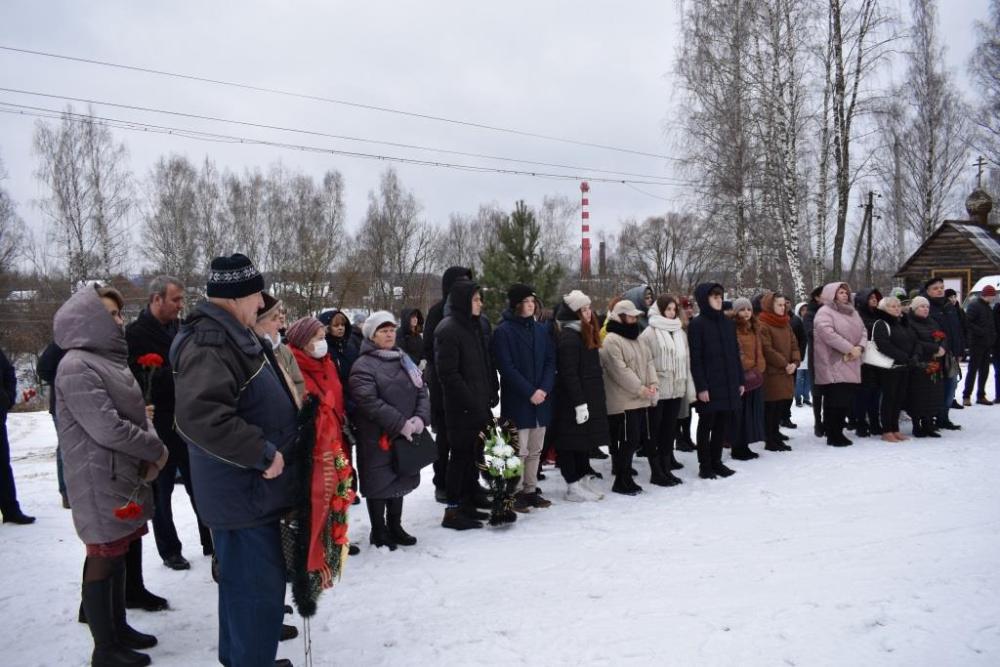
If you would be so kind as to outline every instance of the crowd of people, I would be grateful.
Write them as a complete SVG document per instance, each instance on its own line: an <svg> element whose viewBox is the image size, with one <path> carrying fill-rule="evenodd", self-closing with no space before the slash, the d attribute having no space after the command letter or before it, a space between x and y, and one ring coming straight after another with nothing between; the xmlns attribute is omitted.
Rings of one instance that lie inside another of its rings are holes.
<svg viewBox="0 0 1000 667"><path fill-rule="evenodd" d="M195 510L203 553L214 557L219 609L219 661L224 665L274 665L278 642L297 633L283 622L287 580L305 582L292 590L300 611L337 578L346 557L361 551L347 536L347 509L363 495L370 521L369 545L392 551L418 542L403 526L404 497L420 486L420 474L399 464L398 450L434 430L434 498L444 505L441 526L458 531L482 528L492 501L481 483L484 432L499 423L509 429L523 468L510 506L522 516L553 505L539 487L544 461L555 461L566 485L560 499L574 503L601 501L608 492L630 497L641 493L635 457L647 459L650 485L668 488L683 483L676 451L697 451L698 477L714 480L734 475L723 456L746 462L761 456L750 446L762 442L766 452L790 452L791 404L812 406L816 435L835 448L853 444L845 432L895 443L962 428L951 420L951 410L992 403L985 394L991 358L1000 395L1000 309L989 286L963 309L936 277L918 295L904 299L836 282L816 288L803 304L770 290L729 300L721 283L700 284L692 296L661 294L639 286L610 301L602 317L584 291L572 290L547 310L529 284L510 285L505 309L496 327L483 312L483 292L468 268L451 266L442 277L442 296L428 311L374 312L359 326L333 308L286 323L286 312L248 257L239 254L212 260L204 299L181 321L186 285L167 275L151 281L147 307L126 327L122 295L108 286L83 287L60 308L54 319L54 341L43 355L45 379L54 385L52 411L58 434L60 491L85 549L80 614L94 636L93 665L144 666L157 639L128 625L125 609L162 610L170 603L144 589L141 540L151 520L158 553L170 569L189 569L171 514L172 491L179 475ZM4 522L29 523L17 501L8 462L2 497ZM292 528L302 554L290 562L282 540ZM612 479L608 485L590 461L610 457ZM969 362L961 403L956 396L963 359ZM14 404L4 357L4 406Z"/></svg>

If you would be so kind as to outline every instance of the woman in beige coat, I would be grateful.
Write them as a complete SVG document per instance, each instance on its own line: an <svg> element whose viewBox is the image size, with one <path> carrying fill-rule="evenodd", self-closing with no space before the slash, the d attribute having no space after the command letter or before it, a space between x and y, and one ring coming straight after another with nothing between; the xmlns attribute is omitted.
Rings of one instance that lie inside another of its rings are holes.
<svg viewBox="0 0 1000 667"><path fill-rule="evenodd" d="M651 435L647 409L656 404L658 393L657 373L649 352L638 340L640 332L638 318L642 313L629 300L621 300L608 315L607 332L600 355L605 387L615 479L611 491L626 495L635 495L643 491L632 479L632 460L642 441Z"/></svg>

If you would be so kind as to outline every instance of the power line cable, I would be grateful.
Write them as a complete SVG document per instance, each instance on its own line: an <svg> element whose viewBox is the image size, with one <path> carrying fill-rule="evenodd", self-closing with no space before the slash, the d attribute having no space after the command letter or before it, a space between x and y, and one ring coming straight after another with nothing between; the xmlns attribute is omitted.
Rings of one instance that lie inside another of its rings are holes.
<svg viewBox="0 0 1000 667"><path fill-rule="evenodd" d="M427 151L459 156L556 168L579 170L591 172L669 181L680 180L670 177L555 163L551 163L432 147L328 133L319 131L238 120L144 106L12 88L0 87L0 92L4 92L104 106L127 110L154 113L178 117L264 129L349 141L374 144L416 150Z"/></svg>
<svg viewBox="0 0 1000 667"><path fill-rule="evenodd" d="M376 154L245 137L155 124L58 110L0 101L0 105L11 108L0 109L0 113L5 113L39 118L58 119L67 119L77 122L100 122L108 126L126 130L158 133L194 139L264 146L340 156L451 169L480 173L491 173L527 176L560 180L589 180L594 182L667 186L672 184L649 180L612 178L585 174L575 174L532 171L437 161L424 159Z"/></svg>
<svg viewBox="0 0 1000 667"><path fill-rule="evenodd" d="M112 62L63 54L0 45L0 50L16 53L95 65L235 88L327 103L451 124L461 126L540 139L665 160L680 160L670 156L632 149L550 135L433 115L335 98L244 83Z"/></svg>

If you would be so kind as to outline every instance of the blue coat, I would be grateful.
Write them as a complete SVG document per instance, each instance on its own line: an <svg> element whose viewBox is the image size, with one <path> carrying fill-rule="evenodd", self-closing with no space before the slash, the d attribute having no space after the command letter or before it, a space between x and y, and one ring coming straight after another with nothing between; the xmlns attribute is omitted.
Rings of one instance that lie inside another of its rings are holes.
<svg viewBox="0 0 1000 667"><path fill-rule="evenodd" d="M518 428L548 427L551 423L553 415L553 390L555 386L556 347L549 323L538 323L532 318L517 317L508 310L503 313L503 320L494 332L492 342L492 353L501 378L501 417L510 421ZM544 402L537 406L531 404L530 398L538 388L544 390L548 396Z"/></svg>
<svg viewBox="0 0 1000 667"><path fill-rule="evenodd" d="M695 296L701 313L691 321L688 331L691 360L691 372L697 392L709 391L709 403L696 402L696 408L701 412L735 411L741 406L740 386L745 384L735 325L720 311L713 310L708 302L708 293L718 284L705 283L696 287Z"/></svg>

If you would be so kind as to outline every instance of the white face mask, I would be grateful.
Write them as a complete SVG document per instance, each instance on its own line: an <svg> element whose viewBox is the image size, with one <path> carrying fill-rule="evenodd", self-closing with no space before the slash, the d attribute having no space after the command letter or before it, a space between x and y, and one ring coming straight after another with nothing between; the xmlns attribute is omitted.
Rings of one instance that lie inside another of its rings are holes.
<svg viewBox="0 0 1000 667"><path fill-rule="evenodd" d="M327 355L328 349L327 343L325 339L321 339L321 340L314 342L309 353L312 358L320 359Z"/></svg>

